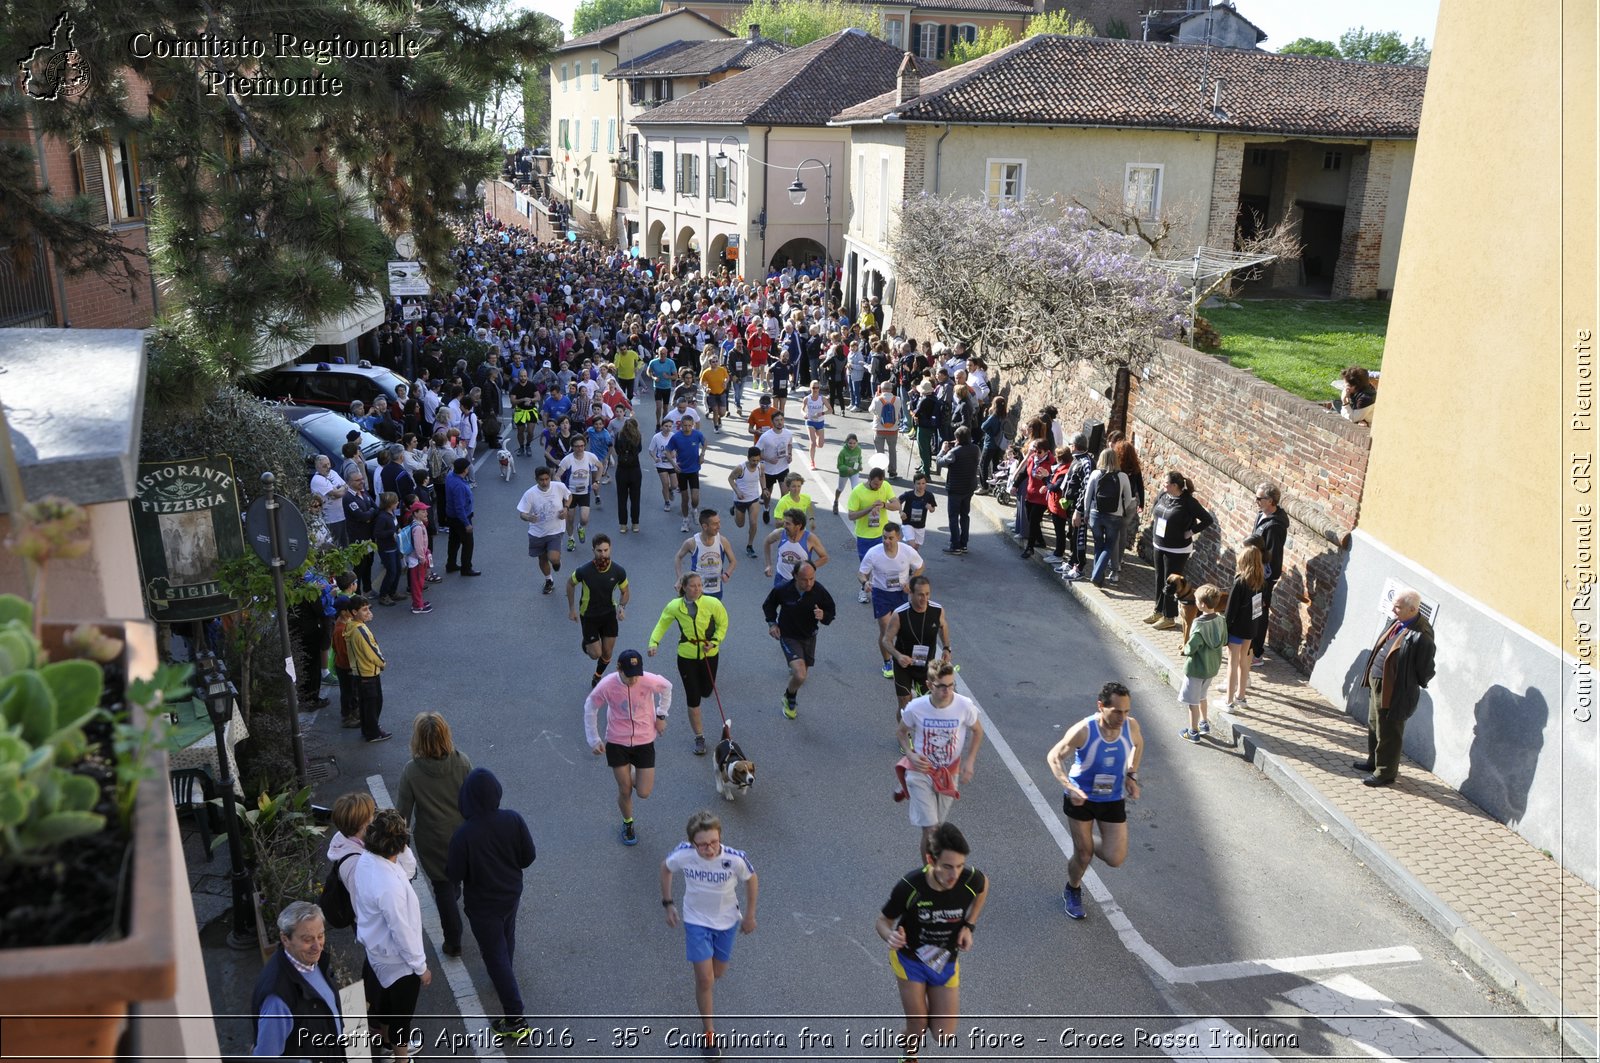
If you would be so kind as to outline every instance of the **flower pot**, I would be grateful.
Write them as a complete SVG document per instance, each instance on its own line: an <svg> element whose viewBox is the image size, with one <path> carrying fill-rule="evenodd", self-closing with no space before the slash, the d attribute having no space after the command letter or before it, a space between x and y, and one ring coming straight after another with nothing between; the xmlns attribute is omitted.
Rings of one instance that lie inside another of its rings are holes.
<svg viewBox="0 0 1600 1063"><path fill-rule="evenodd" d="M165 751L157 750L151 757L152 774L140 783L132 824L132 856L128 934L111 942L0 950L0 1041L8 1058L99 1059L114 1057L133 1002L171 999L176 991L175 883L172 868L183 863L173 855L180 842L169 806ZM146 622L100 625L107 633L126 640L123 663L129 679L151 676L158 665L153 626ZM42 639L47 648L58 647L72 624L47 624Z"/></svg>

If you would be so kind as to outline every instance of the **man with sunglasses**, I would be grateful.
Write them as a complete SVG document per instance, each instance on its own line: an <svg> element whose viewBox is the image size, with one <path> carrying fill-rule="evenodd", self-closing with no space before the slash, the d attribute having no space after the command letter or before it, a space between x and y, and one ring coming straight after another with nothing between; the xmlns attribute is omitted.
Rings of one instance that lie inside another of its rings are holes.
<svg viewBox="0 0 1600 1063"><path fill-rule="evenodd" d="M1063 894L1063 909L1070 918L1080 920L1086 917L1081 895L1082 879L1096 855L1109 867L1119 867L1126 858L1128 847L1126 800L1140 798L1137 771L1144 747L1140 725L1132 717L1129 689L1116 681L1105 683L1097 699L1097 712L1073 725L1047 756L1047 764L1064 789L1063 804L1074 846ZM1100 843L1096 846L1094 832L1098 822Z"/></svg>
<svg viewBox="0 0 1600 1063"><path fill-rule="evenodd" d="M904 769L904 793L896 798L908 800L911 823L921 829L918 855L926 861L936 828L947 819L959 795L958 787L971 781L984 733L975 702L955 692L955 669L949 660L941 659L928 665L929 694L911 700L901 712L897 742L905 755L898 766Z"/></svg>

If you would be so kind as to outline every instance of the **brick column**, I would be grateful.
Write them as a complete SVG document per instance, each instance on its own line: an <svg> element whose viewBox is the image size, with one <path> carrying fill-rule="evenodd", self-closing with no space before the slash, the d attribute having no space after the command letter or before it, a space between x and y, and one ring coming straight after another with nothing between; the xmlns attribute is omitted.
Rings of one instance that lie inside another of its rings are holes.
<svg viewBox="0 0 1600 1063"><path fill-rule="evenodd" d="M904 154L904 168L901 192L902 199L912 198L923 192L926 186L926 177L928 138L929 127L924 125L909 125L904 128L905 145Z"/></svg>
<svg viewBox="0 0 1600 1063"><path fill-rule="evenodd" d="M1220 135L1216 144L1212 185L1205 242L1209 246L1230 250L1234 247L1234 243L1240 199L1239 193L1244 151L1244 138L1234 135Z"/></svg>
<svg viewBox="0 0 1600 1063"><path fill-rule="evenodd" d="M1339 257L1335 270L1332 293L1335 298L1369 299L1376 297L1382 240L1395 151L1393 141L1373 141L1366 152L1356 156L1352 161Z"/></svg>
<svg viewBox="0 0 1600 1063"><path fill-rule="evenodd" d="M1296 204L1303 175L1309 163L1310 153L1304 146L1287 145L1279 154L1275 161L1269 205L1269 225L1279 225L1286 217L1291 220L1290 231L1298 239L1304 217ZM1301 284L1303 263L1298 259L1290 261L1279 260L1270 267L1270 284L1274 287L1292 287Z"/></svg>

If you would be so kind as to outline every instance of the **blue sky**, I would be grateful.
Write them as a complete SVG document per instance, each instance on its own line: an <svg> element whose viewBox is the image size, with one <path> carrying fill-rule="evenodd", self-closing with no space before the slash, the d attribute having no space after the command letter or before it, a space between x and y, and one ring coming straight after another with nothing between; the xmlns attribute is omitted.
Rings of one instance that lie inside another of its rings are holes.
<svg viewBox="0 0 1600 1063"><path fill-rule="evenodd" d="M1407 44L1415 37L1423 37L1431 46L1439 7L1439 0L1335 0L1331 3L1312 0L1237 0L1237 10L1269 34L1265 46L1271 49L1304 36L1335 41L1347 29L1362 25L1371 30L1396 30ZM512 0L514 6L542 11L569 26L578 0Z"/></svg>

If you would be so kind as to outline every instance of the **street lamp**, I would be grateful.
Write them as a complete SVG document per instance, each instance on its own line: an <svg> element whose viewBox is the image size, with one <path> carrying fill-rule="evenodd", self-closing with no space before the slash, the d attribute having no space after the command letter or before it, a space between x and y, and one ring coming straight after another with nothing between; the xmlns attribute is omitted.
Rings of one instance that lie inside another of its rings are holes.
<svg viewBox="0 0 1600 1063"><path fill-rule="evenodd" d="M219 783L222 794L231 865L232 925L228 939L230 946L241 949L253 947L257 944L254 915L254 887L250 872L245 863L234 792L235 783L231 772L225 730L232 717L237 690L227 677L225 664L212 653L196 656L196 683L215 733Z"/></svg>
<svg viewBox="0 0 1600 1063"><path fill-rule="evenodd" d="M809 158L796 165L794 181L787 188L791 203L796 206L804 205L807 189L800 179L801 170L809 165L820 166L824 171L825 226L824 257L826 272L831 273L831 163L813 158Z"/></svg>

